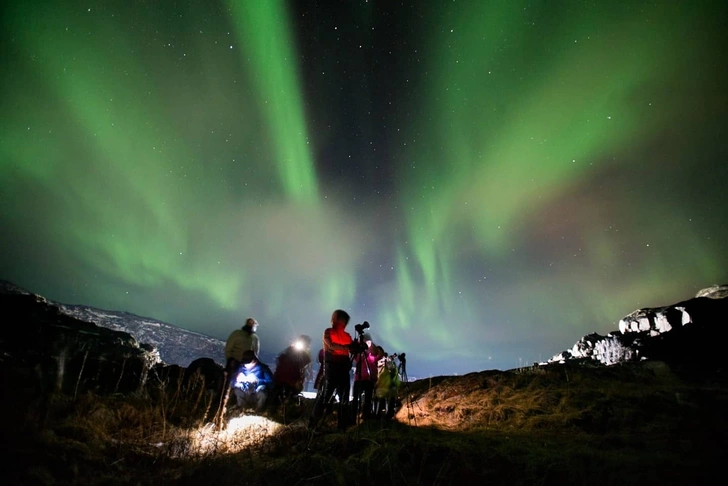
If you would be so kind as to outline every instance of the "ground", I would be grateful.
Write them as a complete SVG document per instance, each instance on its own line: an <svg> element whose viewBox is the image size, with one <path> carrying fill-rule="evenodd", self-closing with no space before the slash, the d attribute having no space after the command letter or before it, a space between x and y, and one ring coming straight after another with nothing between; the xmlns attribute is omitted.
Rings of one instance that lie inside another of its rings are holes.
<svg viewBox="0 0 728 486"><path fill-rule="evenodd" d="M5 423L2 456L9 461L8 484L347 484L465 484L491 482L506 484L673 484L702 483L722 471L728 452L726 409L728 395L722 370L699 370L670 366L659 361L607 367L583 364L553 365L509 371L487 371L454 377L437 377L405 384L401 391L401 407L394 420L364 422L339 433L335 428L335 416L329 415L321 433L312 435L306 425L312 402L306 401L265 417L227 413L219 428L215 426L213 400L204 393L145 392L134 396L97 396L87 393L77 397L3 394Z"/></svg>

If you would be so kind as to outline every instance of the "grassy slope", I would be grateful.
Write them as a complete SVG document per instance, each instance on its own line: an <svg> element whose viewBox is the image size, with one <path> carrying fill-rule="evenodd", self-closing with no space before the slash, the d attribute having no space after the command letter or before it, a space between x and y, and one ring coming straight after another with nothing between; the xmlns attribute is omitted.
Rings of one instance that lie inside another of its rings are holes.
<svg viewBox="0 0 728 486"><path fill-rule="evenodd" d="M3 456L12 464L7 473L12 484L290 484L464 484L494 482L501 484L681 484L706 482L711 475L721 472L728 453L726 410L728 396L724 382L713 377L676 373L660 362L606 368L556 365L518 372L487 371L458 377L440 377L407 384L403 406L394 422L367 422L342 433L326 433L312 438L303 425L310 403L289 413L287 424L272 435L246 436L251 445L241 448L224 441L202 454L193 455L192 438L205 428L205 399L193 391L185 401L177 391L145 398L81 396L77 397L29 398L19 407L23 396L4 394Z"/></svg>

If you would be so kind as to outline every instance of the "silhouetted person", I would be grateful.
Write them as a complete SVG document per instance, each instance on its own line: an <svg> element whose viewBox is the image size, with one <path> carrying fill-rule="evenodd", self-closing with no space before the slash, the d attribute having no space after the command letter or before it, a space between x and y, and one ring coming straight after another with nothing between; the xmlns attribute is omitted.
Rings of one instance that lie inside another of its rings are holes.
<svg viewBox="0 0 728 486"><path fill-rule="evenodd" d="M301 335L294 343L289 346L277 357L276 368L273 376L276 389L276 393L283 402L292 396L298 395L303 390L308 368L311 363L311 358L309 349L311 340L309 336Z"/></svg>
<svg viewBox="0 0 728 486"><path fill-rule="evenodd" d="M349 314L343 310L339 309L333 312L331 319L331 327L325 330L323 336L324 363L323 386L319 390L309 423L309 428L314 429L318 424L333 393L337 393L339 400L339 404L337 413L339 430L346 428L350 381L349 371L351 367L350 348L353 342L351 335L344 330L350 319Z"/></svg>

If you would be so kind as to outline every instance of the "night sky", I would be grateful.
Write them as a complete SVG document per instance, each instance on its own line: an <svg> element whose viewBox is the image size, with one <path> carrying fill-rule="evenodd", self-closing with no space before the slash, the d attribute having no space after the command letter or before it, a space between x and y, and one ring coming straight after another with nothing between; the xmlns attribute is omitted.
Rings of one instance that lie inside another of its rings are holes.
<svg viewBox="0 0 728 486"><path fill-rule="evenodd" d="M2 4L0 51L0 277L57 301L132 312L223 339L249 316L257 317L263 350L276 354L301 332L314 336L314 352L335 308L347 309L354 324L369 320L374 339L390 352L407 352L410 377L512 368L551 358L589 332L616 331L618 319L637 308L673 304L712 284L728 283L728 84L725 27L728 3L716 1L288 1L10 1Z"/></svg>

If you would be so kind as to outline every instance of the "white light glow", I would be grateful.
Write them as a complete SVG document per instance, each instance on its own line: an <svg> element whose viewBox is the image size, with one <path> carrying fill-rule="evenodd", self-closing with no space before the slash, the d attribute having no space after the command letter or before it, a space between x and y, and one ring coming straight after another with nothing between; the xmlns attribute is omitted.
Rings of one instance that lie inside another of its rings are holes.
<svg viewBox="0 0 728 486"><path fill-rule="evenodd" d="M235 453L252 445L258 443L277 432L283 425L258 415L244 415L229 420L227 427L223 430L218 430L211 424L201 428L193 433L189 441L189 448L187 452L190 455L203 455L227 453Z"/></svg>

